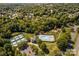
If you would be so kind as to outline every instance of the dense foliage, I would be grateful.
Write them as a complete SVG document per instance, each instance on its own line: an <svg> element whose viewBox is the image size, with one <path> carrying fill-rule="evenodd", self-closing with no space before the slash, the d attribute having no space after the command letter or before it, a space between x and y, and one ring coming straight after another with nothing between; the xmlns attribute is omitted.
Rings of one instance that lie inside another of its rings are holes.
<svg viewBox="0 0 79 59"><path fill-rule="evenodd" d="M10 38L12 33L15 32L21 32L34 33L38 33L42 31L46 32L52 29L56 28L60 28L64 26L74 25L73 24L73 23L76 24L78 24L79 18L79 11L78 13L79 8L78 4L10 4L12 5L8 4L2 4L0 7L0 12L1 10L0 15L0 33L1 37L6 38Z"/></svg>
<svg viewBox="0 0 79 59"><path fill-rule="evenodd" d="M22 32L29 33L38 34L47 32L53 29L61 28L66 27L73 26L74 24L79 25L79 4L0 4L0 55L21 55L19 51L19 50L14 51L10 42L5 39L9 39L11 38L13 33L18 32ZM63 32L60 37L59 37L57 42L58 46L60 49L61 50L66 50L67 47L68 49L68 43L70 38L68 37L71 36L67 34L69 33L65 33L64 30L63 28L63 30L64 34ZM35 48L37 47L34 47L34 51L38 54L36 55L44 55L44 53L48 54L49 52L49 51L46 46L47 45L43 44L40 40L37 40L38 45L40 45L40 47L42 50L43 51L38 51L38 49L36 50ZM18 46L19 48L20 49L24 49L21 47L26 47L24 46L28 44L25 43L20 43L22 44ZM79 28L78 31L79 33ZM59 54L61 53L56 53ZM7 52L8 50L8 54Z"/></svg>

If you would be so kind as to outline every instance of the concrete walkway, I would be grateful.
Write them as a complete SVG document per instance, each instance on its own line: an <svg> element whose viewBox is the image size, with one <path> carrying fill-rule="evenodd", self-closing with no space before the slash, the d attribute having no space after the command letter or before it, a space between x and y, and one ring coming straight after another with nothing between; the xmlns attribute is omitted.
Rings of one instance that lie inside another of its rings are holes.
<svg viewBox="0 0 79 59"><path fill-rule="evenodd" d="M75 43L75 49L74 47L75 52L74 50L76 56L79 56L79 33L77 39Z"/></svg>
<svg viewBox="0 0 79 59"><path fill-rule="evenodd" d="M76 26L74 26L75 31L74 35L75 33L75 38L77 33L77 38L76 37L75 45L74 52L76 56L79 56L79 34L77 32L77 29L79 26L74 25ZM73 35L73 37L74 37L74 36Z"/></svg>

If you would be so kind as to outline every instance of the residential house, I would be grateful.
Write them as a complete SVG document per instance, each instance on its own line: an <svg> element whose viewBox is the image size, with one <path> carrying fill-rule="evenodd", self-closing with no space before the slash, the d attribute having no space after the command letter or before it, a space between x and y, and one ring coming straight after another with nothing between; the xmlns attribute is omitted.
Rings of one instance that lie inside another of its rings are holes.
<svg viewBox="0 0 79 59"><path fill-rule="evenodd" d="M29 56L34 56L35 54L32 50L32 48L30 46L26 48L27 49L21 50L22 55L23 54L25 54Z"/></svg>

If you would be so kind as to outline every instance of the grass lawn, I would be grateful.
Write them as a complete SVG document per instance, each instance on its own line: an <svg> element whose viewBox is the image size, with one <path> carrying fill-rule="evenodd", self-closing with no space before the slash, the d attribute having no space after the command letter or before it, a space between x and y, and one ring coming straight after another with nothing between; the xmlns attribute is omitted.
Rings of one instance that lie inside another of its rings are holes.
<svg viewBox="0 0 79 59"><path fill-rule="evenodd" d="M11 34L12 36L13 37L18 35L22 32L15 32Z"/></svg>
<svg viewBox="0 0 79 59"><path fill-rule="evenodd" d="M67 27L65 27L66 31L67 32L71 32L71 28Z"/></svg>
<svg viewBox="0 0 79 59"><path fill-rule="evenodd" d="M47 48L48 48L50 52L55 50L58 49L56 42L52 43L49 42L45 42L47 46Z"/></svg>
<svg viewBox="0 0 79 59"><path fill-rule="evenodd" d="M28 39L34 37L36 35L28 33L24 33L24 37Z"/></svg>

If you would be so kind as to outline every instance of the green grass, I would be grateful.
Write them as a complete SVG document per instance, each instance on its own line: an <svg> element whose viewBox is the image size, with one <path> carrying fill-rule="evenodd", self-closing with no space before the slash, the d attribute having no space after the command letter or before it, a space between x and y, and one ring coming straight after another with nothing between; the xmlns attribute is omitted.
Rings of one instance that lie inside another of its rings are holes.
<svg viewBox="0 0 79 59"><path fill-rule="evenodd" d="M24 33L24 37L28 39L34 37L34 34L26 33Z"/></svg>
<svg viewBox="0 0 79 59"><path fill-rule="evenodd" d="M78 32L76 32L76 35L74 41L76 42L78 36Z"/></svg>
<svg viewBox="0 0 79 59"><path fill-rule="evenodd" d="M44 43L46 44L48 49L49 49L50 52L56 50L54 49L58 49L56 42L53 43L47 42Z"/></svg>
<svg viewBox="0 0 79 59"><path fill-rule="evenodd" d="M66 27L66 32L71 32L71 28Z"/></svg>
<svg viewBox="0 0 79 59"><path fill-rule="evenodd" d="M16 36L20 34L20 32L16 32L11 34L13 38L15 36Z"/></svg>

